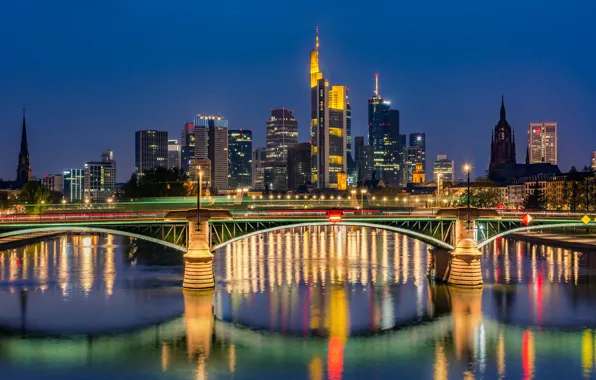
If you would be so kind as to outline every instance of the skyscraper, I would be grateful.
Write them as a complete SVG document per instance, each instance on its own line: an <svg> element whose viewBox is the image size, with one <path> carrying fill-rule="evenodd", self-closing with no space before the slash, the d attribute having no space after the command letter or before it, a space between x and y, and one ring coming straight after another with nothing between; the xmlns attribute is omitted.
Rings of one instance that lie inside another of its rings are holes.
<svg viewBox="0 0 596 380"><path fill-rule="evenodd" d="M420 155L418 159L422 164L422 169L426 172L426 140L424 131L419 133L409 133L409 147L412 147L420 149Z"/></svg>
<svg viewBox="0 0 596 380"><path fill-rule="evenodd" d="M288 148L298 143L298 122L291 111L282 107L281 109L272 109L270 118L266 123L266 141L267 153L266 151L267 162L265 166L265 181L268 188L275 191L287 191L287 160Z"/></svg>
<svg viewBox="0 0 596 380"><path fill-rule="evenodd" d="M454 160L447 160L447 155L439 154L434 162L433 167L434 181L438 183L454 183Z"/></svg>
<svg viewBox="0 0 596 380"><path fill-rule="evenodd" d="M407 183L413 183L413 174L416 169L416 166L419 162L421 165L421 170L424 171L423 158L424 157L422 148L418 146L408 146L406 150L407 156L406 161L407 179L406 177Z"/></svg>
<svg viewBox="0 0 596 380"><path fill-rule="evenodd" d="M252 130L228 130L228 185L230 189L245 188L251 187L252 183Z"/></svg>
<svg viewBox="0 0 596 380"><path fill-rule="evenodd" d="M557 165L558 161L557 140L557 122L544 122L540 123L529 123L528 136L528 164L547 163Z"/></svg>
<svg viewBox="0 0 596 380"><path fill-rule="evenodd" d="M26 130L25 109L23 109L22 130L21 143L18 162L16 183L20 185L23 185L31 180L31 175L30 160L28 148L27 134Z"/></svg>
<svg viewBox="0 0 596 380"><path fill-rule="evenodd" d="M361 185L367 180L371 180L373 176L374 166L374 152L372 146L363 144L364 140L364 137L358 135L355 139L356 159L357 182Z"/></svg>
<svg viewBox="0 0 596 380"><path fill-rule="evenodd" d="M399 186L401 182L400 174L399 147L399 110L391 109L390 102L379 96L379 77L377 73L375 76L375 87L374 96L368 100L368 106L369 143L373 149L374 155L374 169L376 172L376 178L381 179L388 185L395 187Z"/></svg>
<svg viewBox="0 0 596 380"><path fill-rule="evenodd" d="M181 147L177 139L169 139L168 142L168 168L181 168Z"/></svg>
<svg viewBox="0 0 596 380"><path fill-rule="evenodd" d="M252 150L252 188L256 190L263 190L265 187L265 177L264 179L266 160L266 148L262 147L259 147Z"/></svg>
<svg viewBox="0 0 596 380"><path fill-rule="evenodd" d="M309 142L292 145L288 150L288 159L287 163L288 169L287 168L288 189L294 190L299 187L304 185L310 181L311 177L311 146Z"/></svg>
<svg viewBox="0 0 596 380"><path fill-rule="evenodd" d="M146 130L140 130L135 133L135 174L142 175L147 171L160 167L166 168L168 163L168 131Z"/></svg>
<svg viewBox="0 0 596 380"><path fill-rule="evenodd" d="M189 164L191 159L194 158L195 150L195 142L194 125L190 122L185 123L181 134L180 155L180 165L181 169L185 172L189 172Z"/></svg>
<svg viewBox="0 0 596 380"><path fill-rule="evenodd" d="M315 49L310 52L311 102L311 128L312 158L312 183L319 188L338 188L338 173L347 171L347 162L346 155L347 150L348 106L349 102L346 86L332 86L329 91L329 81L324 78L319 66L319 39L317 26L316 42Z"/></svg>
<svg viewBox="0 0 596 380"><path fill-rule="evenodd" d="M516 164L515 138L514 133L506 118L506 113L504 103L504 97L502 97L502 102L500 112L500 117L499 121L495 127L492 135L491 148L491 157L489 167L489 178L493 179L498 176L496 172L500 166L510 164Z"/></svg>
<svg viewBox="0 0 596 380"><path fill-rule="evenodd" d="M200 114L195 117L194 123L195 135L195 159L200 160L210 159L211 163L211 186L214 193L218 190L223 190L228 189L228 121L220 115L206 115Z"/></svg>

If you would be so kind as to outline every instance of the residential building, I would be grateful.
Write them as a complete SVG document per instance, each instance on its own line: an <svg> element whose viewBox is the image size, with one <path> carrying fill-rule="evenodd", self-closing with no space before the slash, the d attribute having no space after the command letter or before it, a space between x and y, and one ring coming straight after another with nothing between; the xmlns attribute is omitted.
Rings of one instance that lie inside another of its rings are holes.
<svg viewBox="0 0 596 380"><path fill-rule="evenodd" d="M140 130L135 133L135 174L142 175L147 171L155 169L159 167L166 168L168 164L168 131L146 130Z"/></svg>
<svg viewBox="0 0 596 380"><path fill-rule="evenodd" d="M311 144L307 142L303 143L300 143L293 146L289 147L288 152L287 170L288 176L287 175L288 183L288 189L294 190L301 186L303 186L310 182L311 176Z"/></svg>
<svg viewBox="0 0 596 380"><path fill-rule="evenodd" d="M190 122L185 123L181 134L180 155L180 161L181 168L184 172L188 172L189 168L190 160L194 158L195 150L195 144L194 123Z"/></svg>
<svg viewBox="0 0 596 380"><path fill-rule="evenodd" d="M547 163L557 165L558 161L557 140L557 122L543 122L539 123L529 123L528 136L528 164Z"/></svg>
<svg viewBox="0 0 596 380"><path fill-rule="evenodd" d="M75 202L83 200L84 186L84 169L68 169L63 171L63 193L64 199L68 202Z"/></svg>
<svg viewBox="0 0 596 380"><path fill-rule="evenodd" d="M489 179L496 181L501 179L499 173L499 172L503 166L514 165L518 162L516 160L515 139L514 132L506 119L506 112L504 104L504 97L502 97L502 102L500 112L500 118L492 133L491 146L491 152L489 168Z"/></svg>
<svg viewBox="0 0 596 380"><path fill-rule="evenodd" d="M259 147L252 150L252 187L253 190L263 190L265 187L265 176L266 154L267 149L263 147Z"/></svg>
<svg viewBox="0 0 596 380"><path fill-rule="evenodd" d="M195 140L195 159L200 160L210 159L211 163L211 190L216 195L218 190L224 190L228 189L228 121L220 115L209 115L199 114L194 118Z"/></svg>
<svg viewBox="0 0 596 380"><path fill-rule="evenodd" d="M455 181L454 170L454 160L447 160L447 155L439 154L433 164L433 173L435 182L444 184L447 183L452 183Z"/></svg>
<svg viewBox="0 0 596 380"><path fill-rule="evenodd" d="M181 147L177 139L168 139L168 168L172 168L181 169Z"/></svg>
<svg viewBox="0 0 596 380"><path fill-rule="evenodd" d="M228 130L228 185L230 189L245 188L251 187L252 183L252 130L244 130Z"/></svg>

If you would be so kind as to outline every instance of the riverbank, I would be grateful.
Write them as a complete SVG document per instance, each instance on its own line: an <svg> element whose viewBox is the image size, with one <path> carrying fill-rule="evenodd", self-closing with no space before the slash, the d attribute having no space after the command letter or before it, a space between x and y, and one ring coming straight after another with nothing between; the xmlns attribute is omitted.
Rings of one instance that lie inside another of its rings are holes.
<svg viewBox="0 0 596 380"><path fill-rule="evenodd" d="M524 233L513 233L507 236L509 237L539 244L549 245L563 248L578 249L596 250L596 234L574 234L576 235L569 234L524 232Z"/></svg>

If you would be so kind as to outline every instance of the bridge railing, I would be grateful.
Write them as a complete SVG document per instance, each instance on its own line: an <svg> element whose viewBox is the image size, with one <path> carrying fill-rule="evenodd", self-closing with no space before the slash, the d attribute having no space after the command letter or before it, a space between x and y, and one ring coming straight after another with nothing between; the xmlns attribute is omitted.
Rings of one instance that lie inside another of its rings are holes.
<svg viewBox="0 0 596 380"><path fill-rule="evenodd" d="M74 213L52 213L35 215L23 214L4 215L0 217L0 223L14 223L19 222L32 223L41 222L64 221L83 221L88 220L141 219L164 218L168 212L164 211L148 211L126 212L119 211L117 212L96 212Z"/></svg>

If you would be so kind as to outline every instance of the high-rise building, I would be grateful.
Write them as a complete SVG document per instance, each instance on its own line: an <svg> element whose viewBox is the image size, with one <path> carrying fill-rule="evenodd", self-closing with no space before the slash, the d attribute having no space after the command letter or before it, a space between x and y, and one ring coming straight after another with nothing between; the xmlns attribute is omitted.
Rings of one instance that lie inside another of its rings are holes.
<svg viewBox="0 0 596 380"><path fill-rule="evenodd" d="M408 164L408 153L407 138L406 134L400 134L399 139L398 150L400 166L401 184L403 186L410 182L409 180L411 173L411 169Z"/></svg>
<svg viewBox="0 0 596 380"><path fill-rule="evenodd" d="M115 180L116 170L115 165L111 162L105 162L86 162L84 168L84 175L83 194L85 199L89 199L90 201L104 203L109 198L111 198L115 191Z"/></svg>
<svg viewBox="0 0 596 380"><path fill-rule="evenodd" d="M491 144L491 157L489 167L489 178L494 179L498 176L497 172L500 166L510 164L516 164L516 156L514 132L506 119L506 113L504 103L504 97L502 97L502 102L500 112L500 117L499 121L495 127L492 135Z"/></svg>
<svg viewBox="0 0 596 380"><path fill-rule="evenodd" d="M293 145L288 150L287 172L288 188L293 190L310 182L311 176L311 144L307 142Z"/></svg>
<svg viewBox="0 0 596 380"><path fill-rule="evenodd" d="M591 166L592 170L596 170L596 151L594 151L592 152L591 161Z"/></svg>
<svg viewBox="0 0 596 380"><path fill-rule="evenodd" d="M356 154L357 158L356 162L358 174L358 183L363 184L364 182L373 178L374 166L374 151L371 145L360 144L361 141L363 141L363 137L356 137ZM374 176L376 177L376 173Z"/></svg>
<svg viewBox="0 0 596 380"><path fill-rule="evenodd" d="M436 161L434 161L433 168L434 181L438 183L453 183L455 179L454 176L454 160L447 160L447 155L439 154L437 157Z"/></svg>
<svg viewBox="0 0 596 380"><path fill-rule="evenodd" d="M348 95L346 86L333 86L329 90L329 81L324 78L319 66L319 41L317 28L316 42L315 49L311 51L310 58L311 96L311 120L312 164L312 183L319 188L338 188L338 180L337 173L347 172L347 133L348 123L347 119L348 113Z"/></svg>
<svg viewBox="0 0 596 380"><path fill-rule="evenodd" d="M540 123L529 123L528 136L528 164L549 163L556 165L558 164L557 135L557 122L544 122Z"/></svg>
<svg viewBox="0 0 596 380"><path fill-rule="evenodd" d="M389 186L396 187L401 184L399 153L399 110L391 109L390 102L379 96L379 77L377 73L375 76L375 87L374 96L368 100L368 111L369 143L372 147L374 152L374 169L376 173L376 178L381 179Z"/></svg>
<svg viewBox="0 0 596 380"><path fill-rule="evenodd" d="M194 125L190 122L185 123L181 134L180 155L180 165L181 169L185 172L189 172L189 168L190 160L194 158L195 150L195 142Z"/></svg>
<svg viewBox="0 0 596 380"><path fill-rule="evenodd" d="M16 180L17 184L22 185L30 181L31 177L30 158L28 148L27 134L26 130L25 109L23 109L22 130L21 143L18 162L17 172L17 176Z"/></svg>
<svg viewBox="0 0 596 380"><path fill-rule="evenodd" d="M266 155L267 151L265 147L259 147L252 150L252 189L257 190L263 190L265 187L265 177Z"/></svg>
<svg viewBox="0 0 596 380"><path fill-rule="evenodd" d="M62 193L64 185L64 179L63 174L59 174L49 175L46 174L42 179L42 183L49 191Z"/></svg>
<svg viewBox="0 0 596 380"><path fill-rule="evenodd" d="M75 202L83 200L84 186L84 169L68 169L63 171L64 184L63 187L63 194L66 201L71 202Z"/></svg>
<svg viewBox="0 0 596 380"><path fill-rule="evenodd" d="M426 171L426 140L424 131L419 133L409 133L409 147L414 147L420 149L420 157L418 158L422 165L423 170Z"/></svg>
<svg viewBox="0 0 596 380"><path fill-rule="evenodd" d="M223 190L228 189L228 121L220 115L206 115L200 114L195 117L194 123L195 135L195 158L198 160L210 159L211 163L211 187L214 194L219 190Z"/></svg>
<svg viewBox="0 0 596 380"><path fill-rule="evenodd" d="M413 174L416 169L416 164L421 162L422 166L422 170L424 171L424 166L423 162L424 154L423 148L416 146L408 146L406 150L407 154L406 155L406 161L407 179L407 183L413 183Z"/></svg>
<svg viewBox="0 0 596 380"><path fill-rule="evenodd" d="M230 189L245 188L251 187L252 183L252 130L244 130L228 130L228 185Z"/></svg>
<svg viewBox="0 0 596 380"><path fill-rule="evenodd" d="M270 118L266 123L266 132L267 162L265 166L265 179L266 187L275 191L287 191L287 160L288 148L298 143L298 122L291 111L284 108L279 109L272 109Z"/></svg>
<svg viewBox="0 0 596 380"><path fill-rule="evenodd" d="M168 168L181 168L181 147L177 139L168 139Z"/></svg>
<svg viewBox="0 0 596 380"><path fill-rule="evenodd" d="M166 168L168 163L168 131L146 130L140 130L135 133L135 173L142 175L146 172L161 167Z"/></svg>

